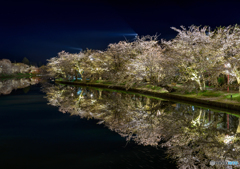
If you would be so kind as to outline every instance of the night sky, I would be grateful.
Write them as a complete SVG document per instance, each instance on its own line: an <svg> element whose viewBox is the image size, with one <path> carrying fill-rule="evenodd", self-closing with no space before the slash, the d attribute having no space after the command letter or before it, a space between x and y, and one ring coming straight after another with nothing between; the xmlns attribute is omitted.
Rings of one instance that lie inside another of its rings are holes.
<svg viewBox="0 0 240 169"><path fill-rule="evenodd" d="M209 25L213 29L217 26L224 26L240 24L240 2L228 0L226 1L214 0L188 1L184 0L180 1L170 0L163 2L159 0L146 0L143 2L138 1L114 0L90 0L86 2L74 0L50 0L18 1L8 0L0 3L0 59L5 58L9 59L13 61L21 62L24 56L33 62L41 62L45 63L46 59L56 56L58 52L63 50L73 53L77 53L82 49L90 48L93 49L106 50L108 43L115 43L123 39L133 40L135 35L151 35L160 34L159 39L171 39L175 37L177 33L169 28L173 26L179 28L180 25L189 26L193 24L199 26Z"/></svg>

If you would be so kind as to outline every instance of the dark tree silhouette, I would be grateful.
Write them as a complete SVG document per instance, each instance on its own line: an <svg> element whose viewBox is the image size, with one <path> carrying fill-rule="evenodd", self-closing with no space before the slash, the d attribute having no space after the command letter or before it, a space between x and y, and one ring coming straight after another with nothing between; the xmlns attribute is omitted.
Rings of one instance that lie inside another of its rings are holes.
<svg viewBox="0 0 240 169"><path fill-rule="evenodd" d="M30 65L30 62L29 61L25 56L22 61L22 63L29 65Z"/></svg>

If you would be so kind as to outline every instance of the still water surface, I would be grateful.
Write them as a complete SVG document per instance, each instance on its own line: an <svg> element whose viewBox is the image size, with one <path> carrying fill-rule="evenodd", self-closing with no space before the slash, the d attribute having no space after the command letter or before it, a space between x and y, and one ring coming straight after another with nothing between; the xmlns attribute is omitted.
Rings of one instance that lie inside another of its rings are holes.
<svg viewBox="0 0 240 169"><path fill-rule="evenodd" d="M0 82L0 153L1 167L6 168L98 168L185 168L214 168L209 165L210 160L218 161L223 160L235 161L240 158L239 149L239 138L240 128L238 115L233 115L226 113L216 112L190 105L182 104L166 100L153 98L125 92L92 88L88 88L77 86L68 86L48 84L36 84L40 79L23 79L19 80L13 80ZM228 168L225 166L213 166L216 168ZM28 84L28 86L24 86L23 82Z"/></svg>

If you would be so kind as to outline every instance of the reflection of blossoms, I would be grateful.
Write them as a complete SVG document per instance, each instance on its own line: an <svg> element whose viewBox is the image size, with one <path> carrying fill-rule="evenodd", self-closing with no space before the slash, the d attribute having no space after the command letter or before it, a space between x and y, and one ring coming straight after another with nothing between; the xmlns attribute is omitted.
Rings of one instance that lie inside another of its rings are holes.
<svg viewBox="0 0 240 169"><path fill-rule="evenodd" d="M6 95L11 93L13 89L17 90L16 89L28 87L28 86L36 84L39 82L39 79L34 79L30 78L32 79L13 79L5 80L0 82L0 95L2 94Z"/></svg>
<svg viewBox="0 0 240 169"><path fill-rule="evenodd" d="M127 141L134 140L137 144L156 146L161 142L160 146L164 147L168 147L169 156L177 159L179 168L210 168L209 163L210 160L220 161L225 160L233 161L240 158L239 151L240 147L238 134L240 130L239 119L233 116L220 113L215 113L208 110L201 109L191 106L175 104L167 101L157 100L137 95L112 92L108 92L101 90L93 90L77 87L52 86L44 89L47 93L47 98L52 105L59 106L59 110L64 113L68 112L72 115L78 115L83 118L92 118L100 120L98 124L103 124L127 139ZM226 126L230 126L228 131ZM230 125L226 123L230 121Z"/></svg>
<svg viewBox="0 0 240 169"><path fill-rule="evenodd" d="M200 115L196 118L191 116L190 110L185 109L181 109L181 111L177 113L172 112L172 114L166 114L162 116L163 124L166 127L163 127L162 133L165 134L165 143L160 146L168 146L168 153L171 154L171 157L178 159L179 168L197 168L210 168L209 163L210 160L218 161L225 160L233 161L239 158L239 142L235 140L234 144L231 144L231 142L226 142L226 135L230 132L225 130L216 128L217 124L221 123L223 119L220 120L221 114L214 113L214 116L208 111L201 109L197 109ZM206 118L205 114L213 116L212 122L209 122L210 120ZM192 125L194 121L191 119L197 119L196 125ZM188 118L184 117L180 114L187 114ZM176 121L177 125L171 125ZM238 119L233 117L233 120L238 120ZM232 129L233 132L236 128ZM166 119L172 119L167 121ZM234 140L230 137L232 141ZM204 124L208 124L207 126Z"/></svg>

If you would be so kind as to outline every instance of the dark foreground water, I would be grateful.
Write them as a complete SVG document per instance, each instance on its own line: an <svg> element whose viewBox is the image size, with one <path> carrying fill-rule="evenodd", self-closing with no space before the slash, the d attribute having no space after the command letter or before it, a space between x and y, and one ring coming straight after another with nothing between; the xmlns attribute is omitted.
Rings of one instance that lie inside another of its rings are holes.
<svg viewBox="0 0 240 169"><path fill-rule="evenodd" d="M240 128L238 116L219 112L215 112L205 109L164 100L151 98L139 95L126 93L122 93L118 91L107 91L100 89L46 84L43 89L40 84L27 87L22 85L19 89L0 96L0 165L2 169L13 168L29 168L33 169L62 168L114 168L130 168L164 168L168 169L179 168L212 168L209 164L210 160L222 160L235 161L240 158L239 150L240 150L239 138ZM9 87L13 82L4 82L0 88L0 92L7 90L2 87ZM215 168L227 168L227 166L215 166Z"/></svg>

